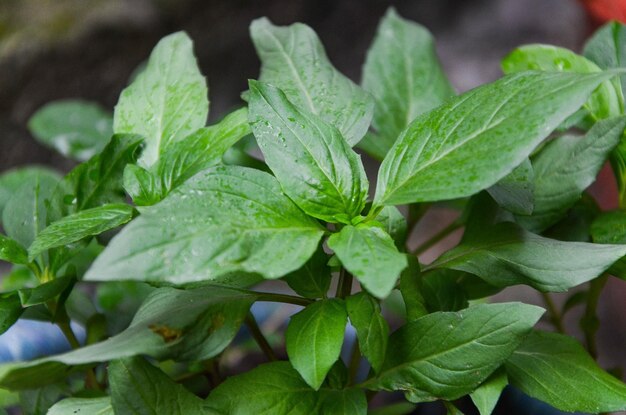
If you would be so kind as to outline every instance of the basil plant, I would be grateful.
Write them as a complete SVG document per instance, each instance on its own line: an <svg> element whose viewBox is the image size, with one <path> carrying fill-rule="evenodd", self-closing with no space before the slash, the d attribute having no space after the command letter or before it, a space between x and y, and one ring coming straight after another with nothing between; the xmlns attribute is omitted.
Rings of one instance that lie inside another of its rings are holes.
<svg viewBox="0 0 626 415"><path fill-rule="evenodd" d="M614 22L597 31L581 54L548 45L524 45L503 58L504 77L458 96L443 72L429 31L389 10L381 22L365 61L360 86L333 67L313 29L300 23L280 28L264 17L251 23L250 33L262 66L257 80L250 80L240 107L208 127L208 86L196 63L191 39L182 31L163 38L120 98L112 115L96 104L74 101L51 102L33 115L28 125L35 139L82 163L65 175L38 165L15 169L0 175L0 260L14 264L2 281L0 331L23 319L53 322L68 340L70 352L0 365L0 402L7 407L20 405L25 414L409 414L425 402L439 401L451 415L473 410L490 415L507 385L563 411L598 413L626 410L626 385L596 364L599 297L609 278L626 278L626 118L624 111L626 29ZM616 180L615 211L601 211L587 189L608 159ZM519 302L498 302L490 298L509 286L525 285L539 292L545 308ZM427 264L422 254L446 236L463 228L460 243ZM578 307L583 343L567 335L563 317ZM451 212L448 223L430 223L438 232L431 238L421 235L432 210ZM273 329L256 319L277 303L286 303L274 317ZM365 173L362 154L381 162L377 175ZM550 293L571 291L554 301ZM426 241L417 247L407 235Z"/></svg>

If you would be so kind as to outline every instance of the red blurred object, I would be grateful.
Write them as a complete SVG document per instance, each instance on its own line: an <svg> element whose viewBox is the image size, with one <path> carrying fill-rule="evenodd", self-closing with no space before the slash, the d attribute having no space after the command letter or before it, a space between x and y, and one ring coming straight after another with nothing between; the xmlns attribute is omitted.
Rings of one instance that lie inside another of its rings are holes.
<svg viewBox="0 0 626 415"><path fill-rule="evenodd" d="M623 23L626 23L626 0L580 0L589 15L594 21L596 23L600 25L612 20L616 20Z"/></svg>

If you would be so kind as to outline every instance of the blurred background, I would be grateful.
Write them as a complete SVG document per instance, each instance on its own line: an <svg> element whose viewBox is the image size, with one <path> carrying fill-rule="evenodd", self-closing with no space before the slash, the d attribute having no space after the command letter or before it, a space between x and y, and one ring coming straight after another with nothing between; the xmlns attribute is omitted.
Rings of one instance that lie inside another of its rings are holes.
<svg viewBox="0 0 626 415"><path fill-rule="evenodd" d="M360 81L361 66L379 20L389 6L393 5L401 15L424 25L435 35L439 55L446 71L457 91L462 92L501 76L499 60L516 47L528 43L548 43L579 51L585 40L599 25L610 19L626 21L626 0L421 0L407 1L359 0L271 0L267 1L223 0L0 0L0 172L26 164L45 164L67 172L73 163L35 141L25 128L29 117L43 104L57 99L80 98L95 101L111 111L133 71L146 59L156 42L166 34L180 30L187 31L195 43L195 51L202 71L208 77L211 105L210 121L219 119L225 112L241 104L239 94L247 88L247 79L257 77L260 66L247 32L250 22L257 17L267 16L276 24L303 22L316 29L334 65L356 82ZM611 280L604 293L601 304L600 363L605 368L626 367L626 314L624 310L626 283ZM513 396L501 414L549 413L542 407L533 407ZM531 291L516 287L505 291L498 299L511 299L540 302ZM431 216L417 238L425 238L448 220L445 213ZM571 313L568 328L575 334L578 315Z"/></svg>

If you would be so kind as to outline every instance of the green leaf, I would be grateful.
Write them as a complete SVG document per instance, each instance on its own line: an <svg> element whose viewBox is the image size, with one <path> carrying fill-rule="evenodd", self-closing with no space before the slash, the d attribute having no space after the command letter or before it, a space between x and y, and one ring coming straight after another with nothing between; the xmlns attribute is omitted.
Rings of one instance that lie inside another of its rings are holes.
<svg viewBox="0 0 626 415"><path fill-rule="evenodd" d="M319 247L310 259L299 269L285 276L284 279L291 288L298 294L304 297L314 299L326 297L330 286L331 278L331 271L328 265L328 255L324 253L323 247Z"/></svg>
<svg viewBox="0 0 626 415"><path fill-rule="evenodd" d="M27 182L33 182L36 177L44 176L58 177L58 173L50 169L37 166L28 166L30 167L19 168L6 171L0 174L0 224L2 224L2 213L6 204L20 187Z"/></svg>
<svg viewBox="0 0 626 415"><path fill-rule="evenodd" d="M449 101L431 112L418 116L400 136L384 160L379 173L374 205L388 205L458 198L471 195L496 183L524 160L544 138L566 118L580 107L599 84L614 75L609 73L587 74L525 72L507 76L497 81L477 88Z"/></svg>
<svg viewBox="0 0 626 415"><path fill-rule="evenodd" d="M494 185L486 190L496 202L505 209L513 213L521 215L529 215L533 212L534 206L534 175L533 166L529 159L525 159L520 165Z"/></svg>
<svg viewBox="0 0 626 415"><path fill-rule="evenodd" d="M380 306L377 300L364 292L361 292L346 298L346 307L351 324L356 329L360 350L370 363L375 372L379 372L385 358L389 333L389 327L386 321L382 315Z"/></svg>
<svg viewBox="0 0 626 415"><path fill-rule="evenodd" d="M428 274L422 279L421 286L421 292L425 300L426 307L430 312L439 311L457 311L468 307L468 296L458 280L462 278L463 273L454 270L444 269L439 269Z"/></svg>
<svg viewBox="0 0 626 415"><path fill-rule="evenodd" d="M57 247L68 245L79 241L89 236L94 236L118 227L130 221L133 217L134 207L124 204L109 204L81 211L77 213L73 214L53 223L41 231L29 248L29 259L33 259L46 250Z"/></svg>
<svg viewBox="0 0 626 415"><path fill-rule="evenodd" d="M301 267L313 254L324 231L321 226L302 212L281 192L278 182L269 174L248 168L229 166L222 166L203 171L178 188L159 204L142 209L142 214L123 229L96 260L84 278L88 280L110 281L117 280L165 281L176 284L232 278L229 274L235 272L258 273L267 278L279 278ZM230 282L236 284L247 283L235 280Z"/></svg>
<svg viewBox="0 0 626 415"><path fill-rule="evenodd" d="M182 386L176 383L160 370L149 363L142 356L112 361L108 368L112 407L115 414L160 415L164 414L173 415L182 415L212 413L205 410L203 401Z"/></svg>
<svg viewBox="0 0 626 415"><path fill-rule="evenodd" d="M394 206L385 206L376 217L375 220L383 225L384 230L393 238L396 246L399 250L403 250L405 247L408 231L408 224L403 214Z"/></svg>
<svg viewBox="0 0 626 415"><path fill-rule="evenodd" d="M9 262L15 264L28 264L28 254L26 250L18 243L14 240L4 235L0 234L0 260Z"/></svg>
<svg viewBox="0 0 626 415"><path fill-rule="evenodd" d="M42 415L47 414L50 407L64 395L65 391L58 385L50 385L43 388L31 390L20 391L19 395L21 408L23 415Z"/></svg>
<svg viewBox="0 0 626 415"><path fill-rule="evenodd" d="M271 85L250 80L249 114L251 127L267 163L280 183L285 193L309 215L330 222L340 222L347 223L361 212L365 205L368 188L368 181L360 158L343 139L339 131L316 115L300 110L288 101L284 93Z"/></svg>
<svg viewBox="0 0 626 415"><path fill-rule="evenodd" d="M107 396L108 397L94 398L67 398L60 401L50 408L47 415L114 415L113 408L111 402L111 398Z"/></svg>
<svg viewBox="0 0 626 415"><path fill-rule="evenodd" d="M137 206L149 206L155 204L161 200L162 196L160 187L156 176L147 170L135 164L127 164L124 170L123 177L123 186L125 190L129 195Z"/></svg>
<svg viewBox="0 0 626 415"><path fill-rule="evenodd" d="M113 122L111 114L95 103L78 100L62 100L49 103L38 110L28 121L29 130L38 141L47 146L56 150L63 155L81 161L87 160L104 148L113 134Z"/></svg>
<svg viewBox="0 0 626 415"><path fill-rule="evenodd" d="M174 358L179 361L205 360L215 356L222 352L238 332L242 322L251 305L256 299L255 293L216 286L206 286L201 288L181 290L170 288L160 288L151 293L141 306L128 328L105 341L62 354L28 362L10 363L0 365L0 388L17 389L31 388L60 381L66 377L75 366L87 365L139 355L145 355L158 359Z"/></svg>
<svg viewBox="0 0 626 415"><path fill-rule="evenodd" d="M424 271L440 268L450 268L474 274L495 286L502 287L520 284L527 284L539 290L556 292L563 291L595 278L607 269L616 261L626 254L626 245L605 245L577 242L563 242L542 237L528 232L511 223L502 223L493 227L485 228L482 233L472 240L464 242L444 254L431 264L424 267Z"/></svg>
<svg viewBox="0 0 626 415"><path fill-rule="evenodd" d="M414 321L423 316L429 313L426 305L426 301L422 293L420 270L420 265L418 259L412 255L407 255L408 267L401 272L399 287L405 306L406 320L410 322Z"/></svg>
<svg viewBox="0 0 626 415"><path fill-rule="evenodd" d="M548 45L528 45L516 49L503 59L502 64L503 71L507 74L517 72L532 70L585 73L601 72L601 68L591 61L567 49ZM623 97L621 91L613 79L602 83L591 95L585 106L595 119L604 119L623 114Z"/></svg>
<svg viewBox="0 0 626 415"><path fill-rule="evenodd" d="M335 390L323 387L318 392L310 388L288 362L274 362L261 365L243 374L229 378L214 390L210 394L206 401L207 405L221 413L232 415L264 414L281 415L307 415L314 414L337 415L367 415L367 403L364 392L359 389L351 389Z"/></svg>
<svg viewBox="0 0 626 415"><path fill-rule="evenodd" d="M454 400L473 391L497 369L513 352L540 317L544 310L538 307L519 303L479 304L459 312L439 312L427 315L402 327L390 336L387 358L379 375L363 384L367 388L377 390L404 391L411 402L431 401L438 399Z"/></svg>
<svg viewBox="0 0 626 415"><path fill-rule="evenodd" d="M174 143L167 147L161 156L155 170L161 187L161 193L163 197L197 173L219 163L226 150L242 138L251 133L248 123L248 113L246 108L242 108L229 114L217 124L207 127L201 128L178 142Z"/></svg>
<svg viewBox="0 0 626 415"><path fill-rule="evenodd" d="M138 134L144 137L146 146L139 161L143 168L154 164L169 145L184 138L198 129L206 125L209 104L207 96L208 90L205 79L200 72L193 53L192 40L183 32L178 32L162 38L152 52L146 67L121 94L114 113L114 130L115 134L126 133Z"/></svg>
<svg viewBox="0 0 626 415"><path fill-rule="evenodd" d="M333 234L328 240L328 245L336 254L347 270L354 275L367 290L378 298L385 298L392 291L401 272L407 265L406 257L398 251L392 238L379 227L366 224L355 226L346 226L338 233Z"/></svg>
<svg viewBox="0 0 626 415"><path fill-rule="evenodd" d="M261 62L261 72L259 80L273 85L284 91L288 99L298 107L315 114L338 129L349 144L354 145L365 135L371 121L373 109L373 101L370 95L343 75L332 66L319 39L313 30L304 24L298 23L285 27L274 26L266 17L253 21L250 27L250 33Z"/></svg>
<svg viewBox="0 0 626 415"><path fill-rule="evenodd" d="M591 232L594 242L602 244L626 244L626 212L617 209L616 211L604 212L597 217L592 224L591 228Z"/></svg>
<svg viewBox="0 0 626 415"><path fill-rule="evenodd" d="M563 411L572 412L602 413L626 410L626 385L601 369L576 340L560 334L535 331L531 333L521 345L509 358L506 363L506 368L511 384L530 396L543 401Z"/></svg>
<svg viewBox="0 0 626 415"><path fill-rule="evenodd" d="M611 152L619 142L626 126L626 117L618 117L599 122L584 136L564 136L551 141L533 160L533 166L535 173L534 185L535 202L534 209L531 216L517 216L516 221L526 228L534 232L540 232L556 222L565 215L566 211L580 199L582 193L594 180Z"/></svg>
<svg viewBox="0 0 626 415"><path fill-rule="evenodd" d="M76 280L72 277L60 277L31 288L22 288L18 290L20 300L23 307L30 307L36 305L42 304L62 294Z"/></svg>
<svg viewBox="0 0 626 415"><path fill-rule="evenodd" d="M470 396L474 404L478 409L481 415L491 415L496 406L499 399L504 388L507 386L508 382L506 371L501 368L495 372L482 384L470 394Z"/></svg>
<svg viewBox="0 0 626 415"><path fill-rule="evenodd" d="M95 208L110 203L123 203L127 200L123 187L123 173L126 165L135 162L142 139L136 135L114 135L103 151L75 168L60 182L55 191L54 197L51 203L51 222L73 213L90 208Z"/></svg>
<svg viewBox="0 0 626 415"><path fill-rule="evenodd" d="M332 365L338 360L343 342L347 316L345 305L343 301L338 299L329 299L315 302L309 305L298 313L292 316L285 334L286 349L291 363L309 386L318 391Z"/></svg>
<svg viewBox="0 0 626 415"><path fill-rule="evenodd" d="M378 141L383 150L374 156L384 156L402 131L419 115L439 106L448 98L454 96L454 91L444 73L437 57L432 36L424 27L399 16L393 8L389 8L379 25L374 41L368 52L363 70L362 87L373 95L375 100L375 108L372 124L377 134L371 139Z"/></svg>
<svg viewBox="0 0 626 415"><path fill-rule="evenodd" d="M35 239L41 230L46 227L47 213L45 200L50 198L60 178L57 174L43 170L36 174L23 177L26 179L9 200L6 204L2 216L2 223L7 235L18 243L24 247L28 247Z"/></svg>
<svg viewBox="0 0 626 415"><path fill-rule="evenodd" d="M0 334L3 333L11 327L20 317L23 311L22 305L19 297L16 292L11 292L7 293L0 293Z"/></svg>
<svg viewBox="0 0 626 415"><path fill-rule="evenodd" d="M593 35L587 42L584 47L583 53L585 57L593 62L603 69L620 68L626 66L626 33L625 26L618 22L614 21L608 23L596 31ZM623 96L626 88L626 75L620 75Z"/></svg>

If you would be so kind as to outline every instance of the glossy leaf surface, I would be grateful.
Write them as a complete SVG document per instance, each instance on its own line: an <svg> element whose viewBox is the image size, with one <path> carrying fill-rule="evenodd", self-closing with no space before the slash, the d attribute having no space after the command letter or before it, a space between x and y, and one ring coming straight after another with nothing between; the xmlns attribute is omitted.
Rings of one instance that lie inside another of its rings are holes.
<svg viewBox="0 0 626 415"><path fill-rule="evenodd" d="M102 281L115 280L166 281L179 284L183 283L230 278L227 274L238 271L261 274L267 278L278 278L302 266L314 252L324 231L317 223L303 213L282 192L277 181L269 174L248 168L223 166L203 171L177 189L159 204L141 210L141 215L115 237L89 270L84 279Z"/></svg>
<svg viewBox="0 0 626 415"><path fill-rule="evenodd" d="M317 115L338 129L351 146L359 142L368 129L372 117L373 101L370 95L342 74L331 64L319 39L311 28L301 23L296 23L285 27L275 26L266 17L253 21L250 28L251 36L261 62L261 72L259 80L273 85L284 91L288 99L298 107Z"/></svg>
<svg viewBox="0 0 626 415"><path fill-rule="evenodd" d="M507 76L490 84L479 87L451 100L431 112L418 116L400 136L384 160L379 173L375 201L375 205L387 205L450 199L471 195L494 184L509 173L527 157L542 140L566 118L582 106L594 89L613 75L605 73L587 74L523 72Z"/></svg>

